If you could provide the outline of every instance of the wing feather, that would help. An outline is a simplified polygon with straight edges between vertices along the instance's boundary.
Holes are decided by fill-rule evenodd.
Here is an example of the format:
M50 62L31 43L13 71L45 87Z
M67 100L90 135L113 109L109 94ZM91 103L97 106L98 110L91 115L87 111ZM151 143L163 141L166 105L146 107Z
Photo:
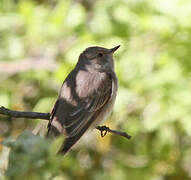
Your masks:
M99 110L107 103L111 96L112 92L112 80L110 76L106 73L95 72L98 74L88 73L85 71L81 71L77 72L73 71L69 75L63 84L60 94L58 102L55 106L54 110L52 114L52 120L50 121L50 125L49 129L51 128L51 124L53 125L52 121L57 121L63 128L66 133L68 137L68 141L72 139L76 141L72 144L74 144L83 134L91 125L96 118ZM83 81L77 81L79 75ZM70 147L72 143L70 141ZM68 142L64 143L68 144Z
M64 124L64 129L65 127L66 131L71 137L74 136L79 133L87 123L92 117L95 113L97 111L104 106L104 105L109 99L111 95L112 86L112 82L110 78L107 74L105 74L102 76L104 77L99 80L97 79L92 82L95 87L95 89L92 93L92 90L88 92L87 90L86 94L86 98L85 96L79 105L78 105L72 113L71 112L67 118L66 116L66 120ZM87 84L84 85L87 86ZM96 85L94 84L97 83Z

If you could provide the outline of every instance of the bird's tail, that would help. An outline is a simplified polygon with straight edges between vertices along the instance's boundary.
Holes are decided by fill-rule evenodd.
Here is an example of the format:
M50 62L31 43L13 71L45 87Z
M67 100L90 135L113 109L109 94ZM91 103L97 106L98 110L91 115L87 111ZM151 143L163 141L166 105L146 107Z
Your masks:
M70 149L80 138L80 136L76 136L72 137L67 137L64 141L64 142L61 147L59 151L58 152L59 154L63 154L63 155L67 153Z
M58 153L61 154L66 154L70 149L81 137L86 131L90 126L92 124L93 118L91 120L87 122L81 130L75 135L71 137L69 136L65 139L63 144L60 149Z

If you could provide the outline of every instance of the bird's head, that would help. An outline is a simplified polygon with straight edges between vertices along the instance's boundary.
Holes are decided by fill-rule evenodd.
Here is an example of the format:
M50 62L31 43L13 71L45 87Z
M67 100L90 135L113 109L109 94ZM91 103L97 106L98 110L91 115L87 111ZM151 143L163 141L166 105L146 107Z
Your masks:
M119 45L115 47L110 49L105 48L96 46L92 47L89 47L82 52L79 58L78 63L84 65L91 65L92 68L97 70L104 71L110 70L114 68L113 55L116 50L121 46Z

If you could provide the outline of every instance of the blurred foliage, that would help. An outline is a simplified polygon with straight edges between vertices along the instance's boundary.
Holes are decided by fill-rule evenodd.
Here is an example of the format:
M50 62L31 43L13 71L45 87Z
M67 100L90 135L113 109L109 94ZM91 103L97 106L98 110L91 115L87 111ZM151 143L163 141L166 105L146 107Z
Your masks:
M181 180L191 179L191 119L190 115L191 103L191 50L191 2L187 0L170 0L166 1L156 0L59 0L0 0L0 105L17 110L49 112L52 108L63 80L74 66L80 53L89 46L98 45L110 48L120 43L121 47L115 56L115 67L119 81L119 90L113 114L106 124L113 128L125 130L134 137L129 141L120 137L108 135L102 140L97 131L90 133L80 141L76 147L64 158L51 154L50 150L54 145L39 137L25 133L20 135L25 128L30 130L39 125L39 121L35 120L17 119L0 116L0 141L9 136L16 138L21 147L19 151L13 148L9 160L8 170L6 171L8 151L5 146L0 145L0 179L10 179L14 173L14 179L22 179L30 177L34 179L52 179L56 180L69 179L77 179L124 180L128 179L157 180ZM28 148L34 146L40 150L38 151ZM14 158L19 160L13 163Z
M60 157L55 153L55 148L51 149L50 147L50 143L49 141L34 135L31 132L25 131L18 137L16 141L14 141L10 139L4 140L3 144L10 147L11 149L9 160L8 168L6 172L6 175L11 179L17 180L22 179L26 179L32 180L41 179L45 180L46 179L50 179L54 177L62 166L63 158L63 157L64 156Z

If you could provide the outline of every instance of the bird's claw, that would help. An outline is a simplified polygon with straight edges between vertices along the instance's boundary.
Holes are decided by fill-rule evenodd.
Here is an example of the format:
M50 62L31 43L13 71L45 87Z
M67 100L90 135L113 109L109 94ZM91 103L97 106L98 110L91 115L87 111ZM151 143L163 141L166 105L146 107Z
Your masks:
M97 129L100 130L101 134L101 137L107 136L106 135L109 129L107 126L97 126Z

